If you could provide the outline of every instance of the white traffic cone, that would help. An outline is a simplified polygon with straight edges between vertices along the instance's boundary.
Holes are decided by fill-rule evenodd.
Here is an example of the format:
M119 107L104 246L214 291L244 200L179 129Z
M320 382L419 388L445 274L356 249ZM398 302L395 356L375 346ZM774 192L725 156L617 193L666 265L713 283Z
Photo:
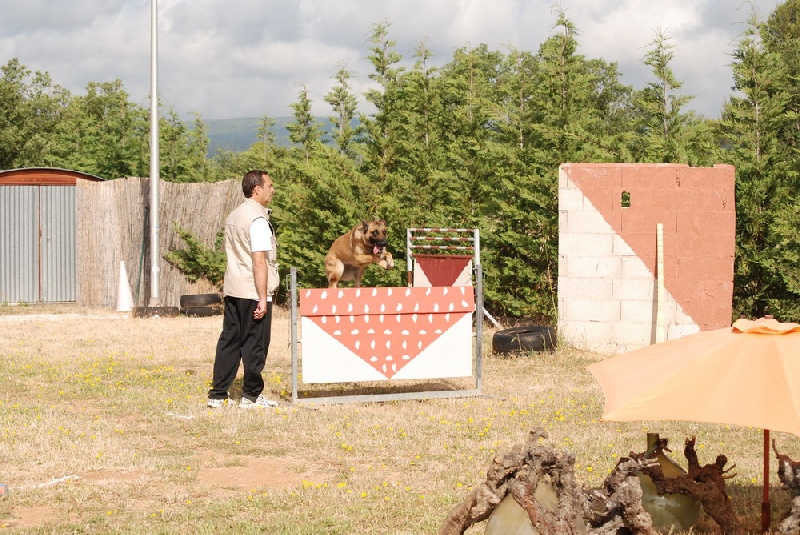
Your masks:
M129 285L127 273L125 268L124 261L120 261L120 271L117 297L116 312L130 312L133 308L133 299L131 290Z

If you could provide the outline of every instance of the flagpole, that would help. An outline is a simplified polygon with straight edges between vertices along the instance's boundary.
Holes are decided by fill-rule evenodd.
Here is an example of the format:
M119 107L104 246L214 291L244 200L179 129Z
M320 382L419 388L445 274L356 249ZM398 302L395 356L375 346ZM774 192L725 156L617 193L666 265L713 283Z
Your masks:
M160 258L159 219L159 121L158 107L159 103L157 84L157 0L151 0L151 73L150 112L150 226L151 288L149 307L160 306L160 273L159 262Z

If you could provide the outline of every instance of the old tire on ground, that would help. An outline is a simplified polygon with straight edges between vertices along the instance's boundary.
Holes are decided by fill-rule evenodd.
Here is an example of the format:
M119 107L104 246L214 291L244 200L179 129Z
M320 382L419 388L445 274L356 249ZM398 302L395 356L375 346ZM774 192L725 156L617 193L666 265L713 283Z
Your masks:
M180 308L201 307L221 303L222 299L220 295L215 293L209 293L207 294L186 294L180 296Z
M554 328L547 326L523 326L497 331L492 338L492 349L493 353L499 353L503 354L507 353L525 351L553 351L556 347L556 334Z
M181 314L190 317L206 317L210 316L219 315L223 313L223 308L220 304L215 306L192 306L181 308Z

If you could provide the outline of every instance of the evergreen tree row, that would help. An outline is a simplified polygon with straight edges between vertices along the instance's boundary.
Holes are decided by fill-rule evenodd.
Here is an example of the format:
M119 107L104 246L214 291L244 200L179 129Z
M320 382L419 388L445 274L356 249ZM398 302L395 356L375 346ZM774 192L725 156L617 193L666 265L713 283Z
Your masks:
M353 74L342 63L333 77L335 85L323 100L330 105L332 129L326 133L311 113L312 102L307 88L300 88L289 131L293 147L278 147L271 131L274 120L264 115L256 144L244 152L222 151L209 160L207 131L199 115L190 128L171 110L160 122L162 180L200 182L239 177L250 168L264 168L275 178L274 221L279 226L281 266L297 266L300 286L317 287L325 285L323 258L331 241L361 220L377 216L390 222L390 248L398 261L394 271L368 270L363 284L404 285L406 227L480 228L486 307L495 314L554 323L556 314L558 213L557 206L557 167L564 162L669 162L703 166L726 162L736 167L737 243L734 287L734 317L771 314L784 321L800 321L800 287L798 231L798 144L800 140L800 0L786 0L763 22L753 14L733 53L734 90L715 121L685 109L692 97L681 93L681 84L670 67L674 55L669 36L658 29L642 60L651 70L651 83L638 90L622 83L616 64L579 54L579 32L563 11L556 12L554 31L535 51L492 50L485 45L455 51L451 61L438 68L431 67L431 53L422 41L408 62L397 52L388 22L372 25L368 48L373 86L363 95L374 111L367 115L358 111L358 97L349 85ZM86 96L72 96L43 73L31 73L15 59L3 67L0 82L0 168L47 166L70 168L105 177L148 176L148 111L130 102L121 81L88 84Z

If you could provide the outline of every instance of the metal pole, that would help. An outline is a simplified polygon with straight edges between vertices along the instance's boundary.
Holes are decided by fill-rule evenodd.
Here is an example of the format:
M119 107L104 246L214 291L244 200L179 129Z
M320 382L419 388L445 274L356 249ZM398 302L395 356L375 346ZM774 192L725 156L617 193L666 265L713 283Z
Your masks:
M407 261L407 287L413 287L413 274L412 255L411 251L412 247L412 231L409 227L406 234Z
M157 85L157 0L151 0L151 69L150 118L150 189L151 273L151 292L149 306L160 306L160 270L159 266L160 256L159 221L159 121L158 107L159 103Z
M482 367L483 369L482 355L484 307L483 294L483 276L482 267L479 262L475 267L476 273L476 337L475 341L476 347L475 351L476 357L476 390L480 393L482 386Z
M480 252L480 240L479 229L475 228L474 231L474 247L475 265L481 265Z
M297 315L297 307L298 305L296 279L296 267L291 267L290 271L291 287L290 329L291 351L291 359L292 403L298 402L298 361L297 346L298 342Z

